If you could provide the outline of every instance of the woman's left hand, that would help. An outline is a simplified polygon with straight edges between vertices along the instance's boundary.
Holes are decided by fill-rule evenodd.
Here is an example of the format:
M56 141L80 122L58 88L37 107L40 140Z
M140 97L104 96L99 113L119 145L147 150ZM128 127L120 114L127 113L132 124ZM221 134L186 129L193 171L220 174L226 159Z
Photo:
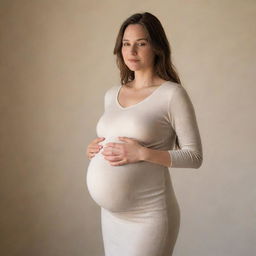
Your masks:
M105 156L104 158L109 161L111 165L121 165L129 163L137 162L142 161L143 146L138 143L135 139L133 139L126 137L118 137L119 140L124 142L125 143L110 142L105 144L101 153Z

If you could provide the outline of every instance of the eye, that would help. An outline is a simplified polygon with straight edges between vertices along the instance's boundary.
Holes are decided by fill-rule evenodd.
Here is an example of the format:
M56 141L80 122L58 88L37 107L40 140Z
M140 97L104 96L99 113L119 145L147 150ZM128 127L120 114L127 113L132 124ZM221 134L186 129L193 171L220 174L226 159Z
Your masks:
M143 43L138 43L139 46L145 46L147 44ZM126 46L130 44L126 42L125 42L121 45Z

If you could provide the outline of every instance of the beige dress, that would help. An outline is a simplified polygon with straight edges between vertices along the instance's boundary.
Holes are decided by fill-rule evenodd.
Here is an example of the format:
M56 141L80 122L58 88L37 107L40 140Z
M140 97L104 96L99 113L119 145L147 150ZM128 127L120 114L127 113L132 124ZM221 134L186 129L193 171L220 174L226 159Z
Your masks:
M136 104L126 107L121 106L118 100L118 94L122 85L114 86L108 89L105 94L105 111L98 121L96 128L97 136L107 138L99 144L103 145L109 141L124 143L118 140L117 136L123 136L135 139L142 145L151 149L168 151L172 159L172 166L169 168L159 164L143 161L117 166L111 166L100 152L91 159L88 167L86 180L88 190L92 198L101 208L101 224L105 256L171 256L178 234L180 223L180 211L173 188L170 174L172 168L200 168L203 158L201 140L194 110L192 103L184 87L171 81L167 81L159 86L148 97Z

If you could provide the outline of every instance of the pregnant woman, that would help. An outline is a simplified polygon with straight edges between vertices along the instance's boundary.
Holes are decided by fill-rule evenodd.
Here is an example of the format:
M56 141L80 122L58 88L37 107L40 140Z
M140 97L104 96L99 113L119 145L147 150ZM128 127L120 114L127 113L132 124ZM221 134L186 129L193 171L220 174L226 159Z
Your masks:
M105 111L98 121L96 128L98 138L94 139L87 147L87 155L90 160L87 172L87 187L92 198L101 208L101 223L105 256L171 256L177 239L180 223L180 211L173 188L170 174L171 168L192 168L196 169L201 166L203 157L201 141L194 109L191 101L179 78L171 61L171 53L169 43L160 21L150 13L136 13L124 21L117 36L114 53L117 57L117 65L120 70L121 83L106 90L104 98L104 105Z

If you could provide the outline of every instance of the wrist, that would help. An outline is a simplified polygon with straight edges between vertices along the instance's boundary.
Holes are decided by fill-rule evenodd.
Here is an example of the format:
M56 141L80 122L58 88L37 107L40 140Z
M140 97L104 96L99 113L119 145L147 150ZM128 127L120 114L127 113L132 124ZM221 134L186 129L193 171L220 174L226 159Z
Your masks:
M146 161L147 159L148 154L149 152L149 148L142 146L141 147L139 150L139 160L142 161Z

